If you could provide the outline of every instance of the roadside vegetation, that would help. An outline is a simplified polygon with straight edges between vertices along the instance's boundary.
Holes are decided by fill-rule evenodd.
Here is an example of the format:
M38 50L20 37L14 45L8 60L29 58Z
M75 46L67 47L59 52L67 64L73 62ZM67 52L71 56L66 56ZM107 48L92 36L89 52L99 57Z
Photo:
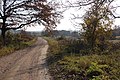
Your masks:
M49 47L48 62L49 70L54 79L55 80L119 80L120 78L120 50L117 46L119 45L113 44L110 45L112 46L110 51L94 51L94 53L91 52L93 51L87 50L86 51L86 46L87 44L83 43L85 42L81 40L77 40L60 37L61 38L49 38L48 37L44 38L48 41ZM113 47L117 47L116 49Z
M60 37L51 39L52 38L47 38L49 45L50 45L49 50L48 60L49 70L51 74L54 78L54 80L120 80L120 42L118 41L113 40L113 38L120 38L116 36L113 36L113 31L112 27L114 24L114 19L117 18L116 15L114 15L110 4L115 1L114 0L110 1L104 0L89 0L91 1L86 0L84 2L80 1L76 2L76 3L79 9L80 7L81 9L82 5L89 5L88 11L87 9L85 13L81 18L80 15L79 14L75 16L75 14L73 19L78 21L79 20L78 25L76 21L76 25L77 25L82 28L81 35L76 39ZM81 20L80 19L82 19L83 22L81 24Z
M115 16L113 16L110 6L110 4L115 0L110 1L104 0L92 0L93 1L91 5L91 0L90 0L90 4L87 0L85 1L87 2L83 2L83 6L86 3L86 7L89 3L89 8L82 17L78 17L81 15L74 16L74 19L78 20L82 18L82 21L84 22L80 23L78 21L78 27L81 27L82 29L80 37L77 38L79 39L70 38L61 36L61 37L50 38L46 38L47 41L48 39L49 46L50 44L49 51L48 60L49 70L51 74L54 78L54 80L120 80L120 42L118 41L116 41L112 38L120 38L116 36L113 36L113 31L112 27L114 24L114 20ZM78 0L78 4L81 5L82 5L82 2L79 2ZM77 6L80 8L82 6ZM114 35L116 34L115 32Z
M0 38L0 57L7 55L11 53L12 53L17 50L26 48L27 47L32 45L36 40L36 38L32 36L22 33L18 34L14 34L10 32L7 32L6 37L6 42L5 40L6 44L5 46L3 45L1 35Z

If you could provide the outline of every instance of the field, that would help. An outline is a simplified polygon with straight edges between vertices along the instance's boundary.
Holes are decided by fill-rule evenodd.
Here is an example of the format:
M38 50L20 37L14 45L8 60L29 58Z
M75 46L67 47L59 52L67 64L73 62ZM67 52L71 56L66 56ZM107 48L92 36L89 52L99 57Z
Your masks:
M120 41L120 40L110 40L110 42L117 43L119 43Z
M105 52L101 54L96 53L92 54L84 54L88 52L87 51L76 51L76 49L78 49L80 50L79 47L81 46L77 46L79 48L77 48L76 47L77 42L73 41L75 42L72 44L73 43L69 43L69 41L56 39L48 38L44 38L49 41L48 42L50 46L49 48L48 61L49 70L51 74L54 78L56 80L119 80L120 78L120 60L120 49L116 49L115 51L107 52ZM82 42L79 44L81 44ZM73 46L70 46L71 45Z

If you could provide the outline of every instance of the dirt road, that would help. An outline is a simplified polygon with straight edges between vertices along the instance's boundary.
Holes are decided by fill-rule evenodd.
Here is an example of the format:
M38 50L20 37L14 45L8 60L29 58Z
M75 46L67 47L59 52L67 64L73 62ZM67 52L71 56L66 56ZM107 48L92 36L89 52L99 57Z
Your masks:
M0 58L0 80L51 80L53 79L49 76L48 71L48 69L46 63L46 55L48 47L47 42L43 39L39 37L37 41L34 45L23 50L21 50L17 51L10 55Z

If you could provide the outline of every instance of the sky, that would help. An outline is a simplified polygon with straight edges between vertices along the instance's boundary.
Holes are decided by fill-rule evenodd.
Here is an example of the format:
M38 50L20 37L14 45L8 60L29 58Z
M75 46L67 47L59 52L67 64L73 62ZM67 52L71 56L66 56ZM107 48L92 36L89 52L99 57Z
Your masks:
M77 13L77 11L79 10L75 9L72 8L68 10L63 13L64 18L62 20L61 18L60 24L57 25L56 30L73 30L71 31L77 30L77 31L81 29L82 28L75 27L74 24L74 20L73 22L71 18L74 16L71 14ZM44 30L44 27L39 25L35 26L37 27L29 27L28 26L27 31L39 31ZM120 0L116 0L113 4L113 5L117 6L116 5L120 6ZM116 19L115 21L115 25L120 25L120 19ZM116 11L116 15L120 14L120 9L119 7ZM85 11L83 10L80 10L82 11L78 13L81 15L83 15ZM72 1L74 0L70 0Z

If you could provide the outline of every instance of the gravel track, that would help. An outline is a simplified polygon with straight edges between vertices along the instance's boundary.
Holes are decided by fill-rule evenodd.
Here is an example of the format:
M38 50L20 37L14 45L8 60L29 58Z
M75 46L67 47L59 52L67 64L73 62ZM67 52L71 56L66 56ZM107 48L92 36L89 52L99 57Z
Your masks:
M48 70L46 63L46 57L48 46L47 41L39 37L35 44L30 47L27 48L22 50L17 51L7 56L0 58L0 80L52 80L51 76L49 75Z

